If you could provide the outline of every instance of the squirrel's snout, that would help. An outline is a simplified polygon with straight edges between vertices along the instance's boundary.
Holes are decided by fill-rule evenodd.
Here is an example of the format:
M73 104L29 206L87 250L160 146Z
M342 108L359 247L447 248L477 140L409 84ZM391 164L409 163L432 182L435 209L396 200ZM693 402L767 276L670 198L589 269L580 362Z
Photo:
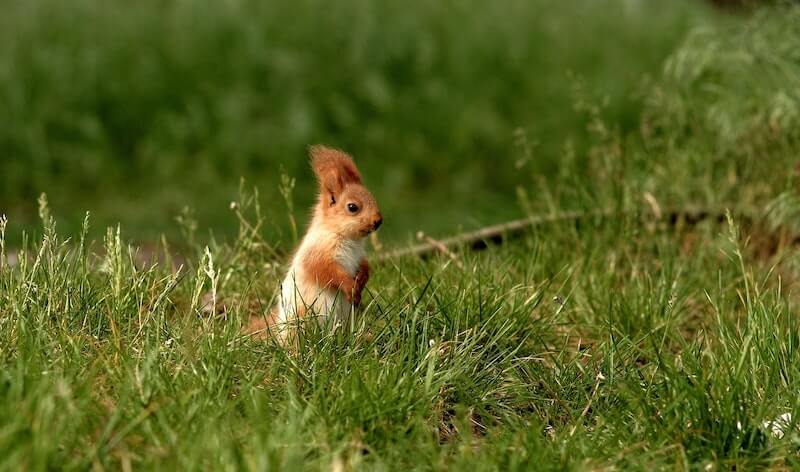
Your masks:
M377 230L381 225L383 221L382 216L379 215L377 219L373 222L373 230Z

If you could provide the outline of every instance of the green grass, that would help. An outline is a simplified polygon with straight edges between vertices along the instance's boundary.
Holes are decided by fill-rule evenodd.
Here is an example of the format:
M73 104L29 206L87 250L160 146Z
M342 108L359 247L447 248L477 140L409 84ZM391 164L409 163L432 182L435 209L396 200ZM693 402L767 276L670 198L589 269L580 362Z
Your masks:
M539 179L534 161L520 169L519 212L539 213L606 208L620 210L617 216L544 224L517 240L479 252L457 252L457 262L445 257L395 260L374 266L363 313L337 332L309 324L295 353L239 334L248 316L270 308L283 270L282 254L291 243L264 234L276 211L263 212L261 199L245 189L237 199L232 238L203 241L186 221L185 265L178 273L170 249L156 267L142 266L126 241L127 227L108 229L102 250L92 251L90 220L67 240L56 231L53 208L40 200L41 229L33 231L13 268L0 249L0 469L40 470L60 468L405 470L657 469L710 470L800 467L800 435L792 424L779 439L763 424L787 413L800 414L800 336L797 244L800 186L797 158L800 150L800 9L787 7L693 30L667 57L659 74L644 82L635 107L641 111L633 124L604 113L602 103L579 91L578 107L588 129L583 146L563 144L554 171ZM730 218L710 218L696 223L657 217L659 211L689 206L732 209ZM419 210L398 202L410 220Z
M164 269L135 269L112 231L105 257L82 256L80 247L64 246L50 231L34 260L0 274L2 356L0 453L3 468L31 469L104 467L255 468L329 468L338 463L345 466L431 469L468 466L479 469L705 467L797 466L796 433L774 439L761 424L786 412L797 412L799 324L790 279L798 267L790 249L763 261L734 229L711 222L686 230L646 225L638 217L615 220L549 225L516 244L477 254L459 254L463 269L443 259L378 265L364 314L342 331L309 328L297 353L288 353L271 344L243 339L238 331L246 315L268 306L278 275L264 260L264 251L245 237L239 249L222 249L200 267L177 276ZM229 307L225 315L201 309L196 294L210 289L216 279L219 302Z

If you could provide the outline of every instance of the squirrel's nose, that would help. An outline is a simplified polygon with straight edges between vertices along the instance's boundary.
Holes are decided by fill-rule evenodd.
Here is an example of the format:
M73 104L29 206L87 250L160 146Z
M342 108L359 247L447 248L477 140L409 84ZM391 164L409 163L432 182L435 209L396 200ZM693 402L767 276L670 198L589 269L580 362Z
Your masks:
M382 216L378 216L378 217L373 223L373 230L377 230L381 225L383 221Z

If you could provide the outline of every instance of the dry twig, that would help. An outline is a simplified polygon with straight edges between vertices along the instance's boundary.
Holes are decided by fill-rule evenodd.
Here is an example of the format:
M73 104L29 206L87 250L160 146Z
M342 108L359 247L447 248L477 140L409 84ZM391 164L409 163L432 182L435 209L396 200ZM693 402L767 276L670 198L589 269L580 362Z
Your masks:
M607 209L585 211L572 211L556 214L541 216L534 216L505 223L493 225L439 240L426 237L424 243L380 254L376 256L376 261L386 261L410 256L425 257L438 253L443 253L455 257L452 251L457 248L466 247L477 250L486 248L489 243L501 244L504 240L517 237L531 229L544 224L567 221L574 221L615 217L634 214L638 212ZM645 213L644 216L650 216L658 220L665 220L669 225L686 224L693 225L705 220L712 219L718 222L725 222L725 210L714 210L688 207L690 208L663 211L659 208L655 213ZM739 218L750 219L752 213L740 211L735 213Z

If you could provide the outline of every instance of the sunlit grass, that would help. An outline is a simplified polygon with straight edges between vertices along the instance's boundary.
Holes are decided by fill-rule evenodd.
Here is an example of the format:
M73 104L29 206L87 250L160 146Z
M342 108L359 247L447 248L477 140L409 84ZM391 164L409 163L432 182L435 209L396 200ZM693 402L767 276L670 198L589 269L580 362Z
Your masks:
M30 247L17 266L0 271L0 349L3 357L0 450L4 468L119 466L200 468L356 466L402 468L477 467L483 469L518 467L676 467L709 464L747 466L796 463L793 431L778 439L762 424L788 412L795 413L799 371L796 305L779 273L792 270L785 257L762 259L748 246L735 221L723 226L711 221L688 230L649 226L647 217L585 224L555 223L511 245L458 255L460 265L446 258L400 260L376 266L363 314L336 332L307 324L300 344L289 352L269 342L250 340L239 331L249 315L267 309L279 277L269 258L249 244L217 247L192 266L176 272L165 266L137 267L123 239L110 230L103 257L89 254L73 241L64 242L47 222L42 241ZM197 293L215 286L223 310L211 310Z

